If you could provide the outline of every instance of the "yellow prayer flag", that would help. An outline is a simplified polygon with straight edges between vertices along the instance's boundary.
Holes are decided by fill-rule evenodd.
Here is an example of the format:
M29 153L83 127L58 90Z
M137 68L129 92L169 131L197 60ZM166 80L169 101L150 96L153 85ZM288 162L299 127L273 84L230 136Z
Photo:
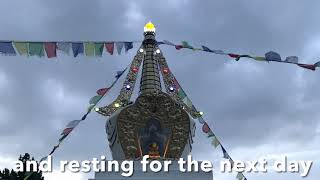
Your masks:
M258 61L266 61L265 57L264 57L256 56L258 57L254 57L252 58Z
M95 54L95 44L91 42L86 42L85 45L85 52L86 56L94 56Z
M212 140L212 146L213 144L216 149L220 144L220 143L216 137L214 136Z
M20 55L28 55L28 43L24 42L14 42L14 45L16 49Z

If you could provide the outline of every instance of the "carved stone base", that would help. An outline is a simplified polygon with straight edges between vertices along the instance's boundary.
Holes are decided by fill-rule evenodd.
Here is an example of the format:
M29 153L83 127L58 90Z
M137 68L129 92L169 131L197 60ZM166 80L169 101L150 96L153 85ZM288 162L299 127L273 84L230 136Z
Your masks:
M159 128L152 125L150 125L150 121L157 121L161 130L153 130L157 132L147 132L144 134L155 134L158 136L154 140L159 140L160 145L160 156L165 159L179 159L184 151L186 145L190 145L189 140L192 128L190 124L192 124L188 114L167 94L160 92L156 92L150 93L141 94L133 105L123 109L118 116L117 121L118 138L123 150L125 154L125 159L136 159L146 154L143 145L143 140L148 141L145 136L142 139L141 130L150 128ZM165 133L164 130L168 130ZM162 142L160 142L162 136Z

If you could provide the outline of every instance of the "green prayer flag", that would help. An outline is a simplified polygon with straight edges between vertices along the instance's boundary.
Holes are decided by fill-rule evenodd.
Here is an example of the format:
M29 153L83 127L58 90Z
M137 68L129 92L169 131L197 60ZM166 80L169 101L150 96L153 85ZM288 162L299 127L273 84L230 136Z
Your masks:
M95 56L100 56L101 57L103 52L104 44L102 43L95 43Z
M85 45L85 52L86 56L94 56L95 50L95 44L91 42L86 42Z
M238 172L237 176L235 177L239 180L243 180L244 176L242 173Z
M186 41L182 41L182 46L185 48L195 49L190 45L188 45L190 44Z
M28 43L24 42L14 42L14 45L20 55L28 55Z
M98 95L93 97L92 97L89 102L91 104L97 104L103 96Z
M181 88L178 92L178 96L182 99L186 97L186 94L185 93Z
M30 56L34 56L43 57L44 55L44 47L42 42L30 42L29 45L29 54Z

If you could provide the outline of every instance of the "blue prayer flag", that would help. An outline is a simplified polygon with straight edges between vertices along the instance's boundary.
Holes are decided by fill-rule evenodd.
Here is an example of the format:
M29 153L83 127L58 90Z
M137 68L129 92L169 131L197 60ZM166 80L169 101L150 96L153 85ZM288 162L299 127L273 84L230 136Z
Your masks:
M80 54L83 54L84 52L84 48L83 43L72 43L72 48L74 57L76 57Z
M202 46L202 49L205 51L210 52L214 52L212 50L205 46Z
M125 45L125 51L127 54L128 50L129 50L133 48L133 42L125 42L124 47Z
M282 60L281 61L281 57L278 53L271 51L265 54L265 56L266 60L269 61L276 61L281 62Z
M15 49L13 47L12 42L0 42L0 54L3 53L3 54L12 55L16 55Z
M123 50L124 43L122 42L115 42L115 43L117 50L117 51L120 56L121 53L122 48Z

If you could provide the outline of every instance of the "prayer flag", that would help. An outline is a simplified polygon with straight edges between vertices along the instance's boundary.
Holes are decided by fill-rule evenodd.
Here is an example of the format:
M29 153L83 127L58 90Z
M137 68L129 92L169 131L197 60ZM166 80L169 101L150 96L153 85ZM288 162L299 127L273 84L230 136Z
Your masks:
M175 87L177 91L180 91L181 86L180 85L176 78L173 79L174 83L173 81Z
M216 149L220 144L220 142L218 140L216 136L214 136L212 140L212 144Z
M29 54L30 56L34 56L43 57L44 55L44 50L43 43L41 42L30 42L29 45Z
M190 108L192 107L192 103L190 99L186 96L183 100L184 104Z
M213 53L222 55L226 55L226 53L224 51L220 50L213 50Z
M205 46L202 46L203 51L210 52L214 52L212 50Z
M222 145L221 144L221 148L223 152L223 158L228 159L230 159L230 157Z
M101 57L103 52L104 44L102 43L95 43L95 56L97 56Z
M120 78L125 71L126 69L122 71L117 71L115 78L117 79Z
M109 88L102 88L98 90L97 90L96 94L97 92L97 94L102 96L106 94L108 92Z
M113 55L114 47L114 42L107 42L109 43L105 43L105 45L107 52L109 52L110 55Z
M72 128L65 128L61 134L62 135L67 135L74 129Z
M175 48L178 50L182 49L184 47L181 45L175 45Z
M202 116L198 118L198 121L202 124L206 123L205 122L203 118L202 117Z
M58 42L57 45L57 49L64 52L64 53L69 54L70 50L70 46L71 44L67 42Z
M182 44L183 48L188 48L192 49L194 48L190 45L189 44L187 41L182 41Z
M119 55L120 55L123 48L124 44L123 42L115 42L118 54Z
M69 128L74 128L79 124L81 120L72 120L74 121L70 121L67 125L66 127Z
M210 129L207 123L205 122L202 127L202 131L205 133L207 133L211 130Z
M97 104L100 100L102 97L101 95L97 95L97 96L92 97L89 102L91 104Z
M254 60L261 61L265 61L266 60L265 57L255 56L257 57L253 57Z
M241 55L231 53L227 54L232 58L239 58L240 56Z
M90 104L88 108L87 107L87 112L91 112L91 111L96 104ZM81 118L83 119L81 120L85 120L82 118L86 118L86 116Z
M74 57L76 57L80 54L83 54L84 50L83 43L72 43L72 48Z
M285 62L294 63L294 64L298 63L298 57L296 56L288 56L290 57L286 57Z
M86 56L94 56L95 54L95 47L94 43L90 42L85 42L85 52Z
M215 136L211 129L210 128L207 134L209 139L209 137L214 137Z
M28 55L28 43L24 42L14 42L14 45L20 55Z
M129 50L133 48L133 42L125 42L124 47L125 45L125 51L127 54L128 50Z
M186 96L185 92L181 89L178 91L178 96L182 99L184 99Z
M235 177L239 180L243 180L244 177L242 173L238 172L237 176Z
M44 43L45 47L45 50L48 58L56 57L56 43L54 42L46 42Z
M316 68L315 64L297 64L297 65L306 69L312 70L315 71L316 69Z
M4 53L2 54L12 55L16 55L16 53L13 47L12 42L0 42L0 54Z
M269 61L276 61L281 62L282 60L281 61L281 57L278 53L271 51L265 54L265 56L266 60Z

